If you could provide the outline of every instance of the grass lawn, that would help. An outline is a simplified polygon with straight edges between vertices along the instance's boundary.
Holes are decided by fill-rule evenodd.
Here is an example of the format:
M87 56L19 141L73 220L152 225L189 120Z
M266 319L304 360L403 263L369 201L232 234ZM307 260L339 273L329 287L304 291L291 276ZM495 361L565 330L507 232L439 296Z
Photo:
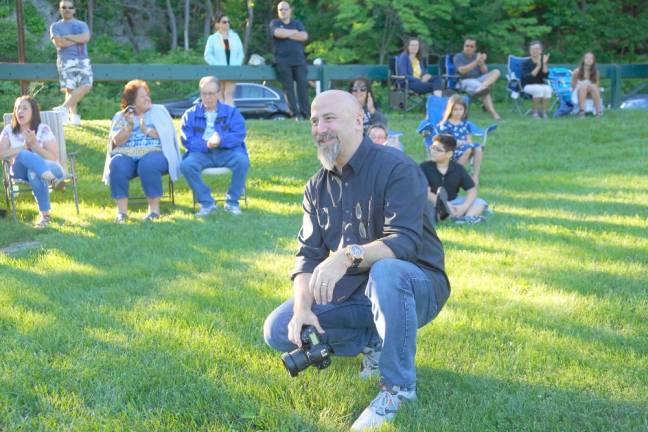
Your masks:
M248 145L253 165L248 181L250 203L240 218L221 213L202 221L192 217L190 193L183 179L177 186L177 207L163 206L164 219L151 223L138 222L146 208L133 207L128 225L113 225L115 211L107 188L100 181L109 122L96 120L66 131L69 147L78 151L82 216L77 217L70 192L53 195L54 226L40 232L33 229L37 209L30 195L19 198L19 224L0 219L0 248L15 242L36 241L40 246L13 254L0 253L0 430L122 430L126 431L245 430L346 430L377 392L375 384L356 379L360 359L335 358L332 367L321 373L310 369L297 378L288 377L277 354L265 346L260 333L266 314L292 294L289 279L301 216L301 196L306 179L319 167L306 123L250 121ZM540 121L508 115L489 141L482 170L480 195L490 202L495 213L484 225L470 226L441 225L438 232L445 245L447 270L454 290L439 317L418 333L418 403L407 406L385 430L510 431L639 431L648 429L648 154L644 112L609 111L603 119ZM421 116L390 114L391 127L405 132L406 152L420 161L423 151L414 130ZM220 194L226 189L227 179L213 179ZM488 121L480 112L473 119L482 126Z

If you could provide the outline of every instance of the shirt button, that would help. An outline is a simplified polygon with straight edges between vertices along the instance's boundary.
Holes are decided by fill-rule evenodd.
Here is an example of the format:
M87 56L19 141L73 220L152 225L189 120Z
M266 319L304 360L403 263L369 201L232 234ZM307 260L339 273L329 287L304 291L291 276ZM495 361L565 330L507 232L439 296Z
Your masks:
M348 209L344 211L348 214L350 213L350 210L349 211Z
M347 242L350 242L351 240L350 236L349 238L348 236L346 239Z
M350 185L348 184L350 183L346 182L344 183L345 187L348 187Z

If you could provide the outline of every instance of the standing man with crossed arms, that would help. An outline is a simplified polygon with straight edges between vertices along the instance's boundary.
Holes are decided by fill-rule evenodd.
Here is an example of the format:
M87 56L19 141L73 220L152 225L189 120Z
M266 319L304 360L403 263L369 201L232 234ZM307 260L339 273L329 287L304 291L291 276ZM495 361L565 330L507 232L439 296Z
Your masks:
M292 9L286 1L281 1L277 7L279 18L271 21L269 27L270 32L273 42L274 61L276 66L277 73L286 93L293 116L297 118L310 119L310 106L308 98L307 64L303 47L308 39L308 34L300 21L292 19ZM297 83L298 106L295 96L294 83Z

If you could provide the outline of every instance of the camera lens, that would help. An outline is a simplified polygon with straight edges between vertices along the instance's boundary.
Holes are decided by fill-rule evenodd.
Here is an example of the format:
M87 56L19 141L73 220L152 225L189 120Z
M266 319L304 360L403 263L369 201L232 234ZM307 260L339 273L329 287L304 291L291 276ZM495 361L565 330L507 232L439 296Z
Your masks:
M286 369L292 377L296 377L300 371L302 371L307 368L311 364L306 354L302 349L299 348L291 352L282 354L281 358L284 365Z

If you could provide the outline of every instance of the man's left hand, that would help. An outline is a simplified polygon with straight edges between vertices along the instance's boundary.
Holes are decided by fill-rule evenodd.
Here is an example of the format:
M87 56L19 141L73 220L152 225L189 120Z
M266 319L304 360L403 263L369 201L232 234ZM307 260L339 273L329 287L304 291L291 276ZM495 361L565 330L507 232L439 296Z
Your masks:
M331 255L316 267L310 279L309 289L317 304L327 304L332 301L334 289L336 284L345 274L350 263L343 249L341 249Z

